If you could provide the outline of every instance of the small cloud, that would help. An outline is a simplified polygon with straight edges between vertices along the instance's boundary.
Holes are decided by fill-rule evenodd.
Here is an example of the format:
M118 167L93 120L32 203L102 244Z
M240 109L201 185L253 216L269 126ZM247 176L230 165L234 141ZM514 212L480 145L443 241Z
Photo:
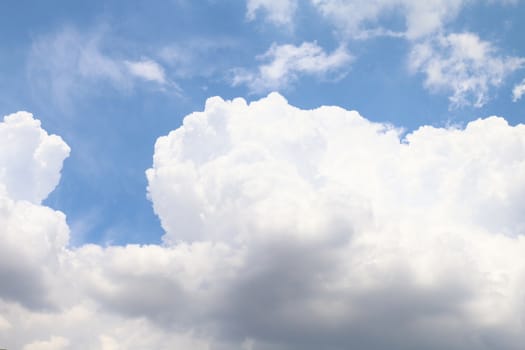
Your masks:
M124 61L124 63L130 73L136 77L149 81L156 82L160 84L165 84L167 81L165 76L165 72L162 66L151 60L148 59L140 61Z
M514 87L512 93L513 97L512 95L513 102L517 102L525 93L525 78L523 81L515 86Z
M342 46L331 53L327 53L319 46L314 42L305 42L299 46L289 44L281 45L272 45L266 53L258 57L261 60L266 62L258 67L255 72L244 69L238 69L234 70L233 85L247 85L252 92L258 93L286 87L299 78L300 75L308 75L325 76L331 73L335 73L339 76L345 75L348 67L353 60L352 55Z
M490 90L501 85L506 77L516 70L524 66L525 58L500 55L497 49L489 42L481 40L475 33L456 33L447 35L439 35L419 43L413 47L409 57L409 66L412 71L422 73L426 76L424 83L426 88L436 91L447 91L453 93L449 98L452 107L473 106L479 108L486 104L489 99Z

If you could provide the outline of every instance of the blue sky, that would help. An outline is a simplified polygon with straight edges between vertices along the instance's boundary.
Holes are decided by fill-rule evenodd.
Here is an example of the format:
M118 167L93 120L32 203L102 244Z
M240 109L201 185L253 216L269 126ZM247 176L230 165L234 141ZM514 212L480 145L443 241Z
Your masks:
M31 350L191 349L196 350L339 350L476 349L521 350L525 341L524 313L525 259L525 3L520 0L328 0L14 1L0 1L0 116L0 199L0 348Z
M74 150L65 164L61 183L45 203L67 213L70 224L81 232L73 242L159 242L162 231L145 195L146 180L143 172L151 165L151 155L156 138L178 127L185 115L202 108L207 97L217 95L225 98L242 97L253 100L266 95L270 90L278 90L294 105L303 108L313 108L323 105L335 105L357 110L370 120L390 123L411 130L423 125L463 124L468 121L492 115L503 115L512 125L523 121L523 100L512 102L512 88L525 77L525 69L515 69L495 86L490 86L483 106L475 107L470 100L459 106L452 106L449 100L452 92L446 88L429 89L424 86L425 73L409 71L409 53L414 43L423 40L384 36L359 39L348 36L330 19L319 14L311 4L301 3L286 23L272 22L270 10L260 6L250 18L244 1L166 1L153 4L147 1L95 1L79 4L66 1L4 1L1 6L0 36L1 111L4 115L17 110L29 110L42 121L47 130L62 136ZM232 85L235 69L253 70L262 63L260 57L273 45L300 45L305 42L315 43L328 54L343 44L353 58L330 72L314 74L297 72L292 81L254 91L244 84ZM441 34L471 32L495 47L497 57L524 57L525 7L519 3L503 5L485 2L476 2L463 5L457 16L445 19L437 30ZM109 60L152 61L161 66L169 85L140 78L117 82L94 71L81 77L72 77L71 87L52 87L79 67L75 55L90 39L95 41L93 51ZM372 27L402 32L406 27L403 15L388 8L369 21ZM62 36L77 42L80 47L63 47L62 52L55 46Z

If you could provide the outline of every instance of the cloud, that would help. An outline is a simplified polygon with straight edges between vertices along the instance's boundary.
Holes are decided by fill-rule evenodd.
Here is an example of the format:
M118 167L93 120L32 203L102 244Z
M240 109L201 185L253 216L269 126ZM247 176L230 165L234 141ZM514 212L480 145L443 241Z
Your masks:
M305 112L291 106L279 95L272 94L268 98L249 104L241 99L226 101L216 98L208 100L205 111L187 116L181 128L158 140L152 169L148 170L149 194L166 232L165 243L171 245L180 242L222 242L238 253L237 263L226 268L228 279L209 283L200 291L220 290L220 303L204 304L217 318L223 335L235 339L253 339L256 348L280 349L319 348L442 348L467 349L488 343L515 350L523 339L519 316L523 309L518 292L525 281L525 265L518 263L524 244L525 223L520 214L523 209L525 151L523 126L511 127L503 119L495 117L472 122L464 129L444 129L423 127L400 140L400 131L387 125L371 123L356 113L332 106Z
M49 135L40 126L40 122L34 119L29 112L19 112L4 117L3 121L0 125L0 182L11 199L24 200L38 204L55 188L58 183L63 160L69 155L70 149L58 135Z
M296 0L248 0L247 5L246 16L248 20L253 20L256 18L257 12L261 10L265 11L267 19L271 22L278 25L287 25L291 24L293 17L298 5Z
M55 103L66 108L71 108L71 100L95 91L100 91L101 87L108 86L122 92L130 91L141 81L148 81L156 84L160 87L164 87L170 84L161 65L150 59L134 60L122 57L123 53L116 52L108 48L108 32L103 29L81 32L72 27L66 27L58 32L38 37L34 40L28 60L28 76L39 95L50 96Z
M36 341L23 347L23 350L61 350L69 348L70 343L66 338L53 336L47 341Z
M154 61L147 59L149 60L135 61L124 61L124 63L128 69L131 74L137 77L145 80L150 81L156 82L162 85L166 83L166 79L164 69L159 64Z
M436 0L421 2L417 2L410 0L382 0L378 1L342 0L311 0L312 3L322 15L332 20L334 24L339 27L343 35L359 38L365 38L371 35L381 35L402 34L408 38L413 39L437 32L449 21L457 16L460 10L467 2L463 0ZM382 26L381 19L398 16L404 19L405 28L390 28Z
M340 47L328 55L317 43L305 42L299 46L291 45L290 44L280 45L273 44L266 53L258 57L261 60L267 62L259 66L255 72L244 69L234 69L233 85L247 85L252 92L266 92L272 90L285 88L291 84L302 75L313 75L322 77L330 74L335 75L340 77L345 75L353 58L344 47Z
M523 65L524 58L501 55L494 45L481 39L474 33L449 33L448 26L471 1L465 0L433 0L429 1L393 0L364 1L359 0L311 0L308 5L302 4L304 11L304 6L310 6L332 26L336 28L335 33L343 48L354 43L356 39L366 40L379 36L386 36L404 39L410 43L412 47L409 59L412 71L426 74L425 86L434 91L451 91L450 103L454 107L470 105L481 108L489 99L491 89L501 86L505 78ZM289 45L282 45L284 51L279 53L275 44L261 59L273 58L273 62L260 66L257 73L236 69L234 84L247 84L253 92L266 92L279 89L288 84L300 72L294 71L295 63L285 52L294 52ZM301 10L296 1L248 1L246 14L249 19L254 19L259 10L265 14L268 21L277 24L293 24L297 11ZM501 5L514 5L517 1L493 1ZM345 50L337 50L347 55L344 59L350 61L350 57ZM320 56L317 65L324 61ZM304 51L297 47L293 47L297 51Z
M525 59L520 57L504 56L490 43L482 40L474 33L461 33L459 34L440 35L414 45L410 54L409 61L410 69L414 72L420 72L425 74L425 87L434 91L448 91L452 93L449 99L453 107L472 105L476 107L482 107L489 99L490 90L500 86L506 77L524 65Z
M522 82L514 86L512 93L512 96L513 102L517 102L525 93L525 78Z
M8 281L38 281L37 285L19 287L23 293L7 293L5 284L0 284L0 306L4 327L0 326L0 343L10 348L31 349L82 344L82 348L110 350L134 347L166 350L175 348L220 350L231 349L277 350L284 349L490 349L519 350L524 342L522 290L525 286L525 218L525 125L510 126L502 117L475 120L462 128L423 127L406 135L391 125L370 122L356 112L328 106L306 111L290 105L281 95L274 93L256 102L209 98L203 111L189 114L180 128L157 140L152 167L147 170L148 194L166 232L162 245L97 246L68 247L64 215L38 204L12 198L6 191L0 197L11 206L0 207L0 219L7 217L12 224L0 232L0 267L19 266L32 273L23 278L14 267ZM42 302L54 307L35 306L28 295L45 295ZM15 214L16 205L32 210Z
M439 31L449 22L454 19L468 2L464 0L436 0L421 2L417 2L410 0L386 0L372 1L350 0L311 0L310 3L317 12L332 23L343 37L358 38L365 38L378 35L388 35L403 36L410 39L420 38ZM269 22L279 25L290 25L298 8L298 1L290 0L284 1L262 0L247 0L247 6L246 15L249 20L253 20L259 10L263 10ZM399 18L404 20L404 27L385 27L383 19L388 18Z
M19 112L5 117L0 127L0 278L4 282L0 284L0 298L16 301L30 308L45 308L51 305L47 289L53 277L53 270L58 263L55 255L67 242L69 234L64 215L41 205L42 200L46 198L58 183L63 160L69 155L70 149L61 138L55 135L48 135L40 126L40 122L34 119L30 113Z

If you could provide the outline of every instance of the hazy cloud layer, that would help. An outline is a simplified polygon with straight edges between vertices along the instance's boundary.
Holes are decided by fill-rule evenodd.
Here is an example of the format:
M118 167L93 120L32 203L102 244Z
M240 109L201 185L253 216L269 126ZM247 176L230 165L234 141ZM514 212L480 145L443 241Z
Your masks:
M291 24L297 5L297 0L247 0L247 10L246 15L248 20L254 20L258 11L264 11L267 19L277 25L287 25Z
M112 350L134 347L162 349L166 348L279 350L284 349L520 349L525 341L523 325L525 274L525 218L525 126L509 126L503 118L492 117L471 122L464 129L423 127L403 137L401 131L389 125L372 123L355 112L332 106L305 111L292 106L278 93L257 101L209 99L204 110L187 116L182 126L156 141L153 167L147 171L149 196L165 230L164 245L84 246L73 249L67 246L68 233L63 214L2 192L0 218L9 224L0 233L0 265L9 283L0 285L0 343L12 349L71 349L76 348ZM13 119L27 122L43 133L32 117L24 114ZM38 160L26 159L24 167L33 168ZM0 148L3 158L18 150ZM10 161L1 168L13 172ZM67 146L57 140L56 147L65 150ZM21 144L34 141L23 137Z

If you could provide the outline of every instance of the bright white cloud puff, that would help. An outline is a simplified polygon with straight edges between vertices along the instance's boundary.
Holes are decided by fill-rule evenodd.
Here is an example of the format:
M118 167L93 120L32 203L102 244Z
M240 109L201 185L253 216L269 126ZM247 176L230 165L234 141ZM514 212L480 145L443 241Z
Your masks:
M188 115L180 128L157 140L152 168L147 171L149 196L166 232L163 245L94 246L67 247L68 233L63 214L2 192L0 220L9 221L8 231L0 231L0 276L11 283L0 283L0 343L11 349L70 349L77 348L110 350L134 347L164 349L341 349L520 349L525 341L523 291L525 287L525 218L525 125L510 126L503 118L492 117L471 122L464 129L423 127L403 137L401 131L389 125L372 123L355 112L332 106L305 111L292 106L278 93L257 101L209 99L204 111ZM40 130L35 121L26 115L15 120L24 120ZM39 161L27 158L23 167L33 168ZM18 149L0 149L3 156ZM35 141L24 137L19 145ZM11 171L9 162L2 168Z

